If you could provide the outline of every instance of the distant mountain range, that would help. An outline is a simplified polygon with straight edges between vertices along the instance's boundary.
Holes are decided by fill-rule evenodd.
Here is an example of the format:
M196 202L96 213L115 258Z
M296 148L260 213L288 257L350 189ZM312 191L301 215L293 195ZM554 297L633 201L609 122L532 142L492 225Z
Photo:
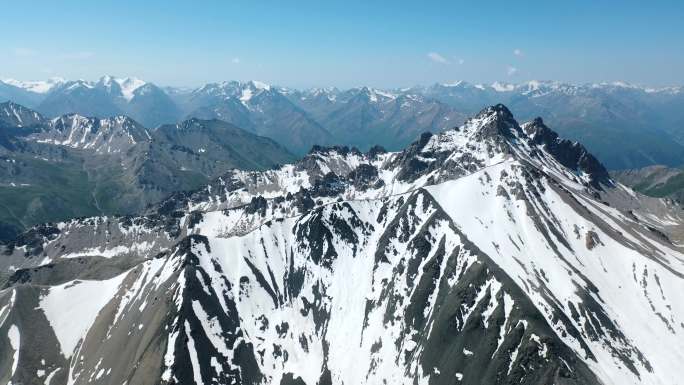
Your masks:
M655 165L638 169L622 170L613 172L613 177L623 183L644 194L655 197L670 198L680 204L684 204L684 169L669 167L661 165Z
M664 200L646 197L612 180L603 165L581 144L563 139L539 118L519 124L504 105L486 108L461 126L434 135L424 134L400 152L388 152L376 147L366 152L347 147L316 147L299 161L262 171L231 170L196 191L175 194L137 215L82 218L34 227L11 242L0 243L0 384L138 384L421 385L670 385L680 383L684 353L684 246L671 233L681 237L684 214ZM172 133L197 130L202 121L192 120L172 129ZM186 147L201 151L189 138Z
M272 140L243 130L229 123L217 120L189 119L177 124L163 125L150 130L131 118L121 115L108 118L95 118L72 114L47 119L37 112L12 102L0 103L0 239L10 239L20 231L38 223L82 216L134 213L174 192L196 188L232 168L255 170L263 169L295 159L294 155Z
M437 132L459 125L468 116L491 104L506 103L517 116L528 120L539 114L564 136L584 143L610 169L627 169L656 164L678 166L684 163L684 96L683 87L649 88L622 83L608 83L577 85L555 82L532 81L520 84L495 83L490 85L479 85L463 82L387 90L364 87L342 90L334 88L319 88L300 90L271 86L256 81L211 83L195 89L162 87L137 79L106 76L96 81L53 79L41 82L24 82L9 80L0 83L0 100L11 100L32 108L49 118L71 113L87 116L107 117L125 114L150 129L163 124L172 124L192 117L224 120L253 133L271 138L301 156L314 145L343 144L357 146L363 151L378 143L391 150L402 148L425 131Z

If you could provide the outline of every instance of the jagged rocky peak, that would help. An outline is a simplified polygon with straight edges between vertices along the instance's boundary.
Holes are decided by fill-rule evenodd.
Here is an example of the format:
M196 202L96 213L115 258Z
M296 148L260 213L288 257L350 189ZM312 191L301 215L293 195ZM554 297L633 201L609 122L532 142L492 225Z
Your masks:
M524 124L522 128L525 133L530 139L531 143L539 145L542 144L547 144L555 141L560 137L557 133L544 124L542 117L536 117L531 121Z
M49 122L47 130L35 135L35 139L42 142L90 150L100 153L117 153L124 152L137 143L151 139L149 132L141 125L131 118L122 115L105 118L88 117L77 114L68 114L53 119Z
M580 143L560 138L557 133L545 125L541 117L537 117L530 122L523 124L522 129L528 137L530 144L542 147L556 159L560 163L571 170L585 174L588 179L590 184L595 188L602 189L601 185L608 186L614 185L608 172L602 164Z
M299 162L264 171L233 170L201 190L176 195L144 216L85 218L35 229L4 249L0 263L10 280L0 294L0 382L27 383L50 376L50 385L91 383L238 384L523 384L527 385L676 384L684 354L683 344L659 344L652 341L675 340L684 331L684 304L676 299L684 290L684 253L651 230L648 216L629 216L598 201L584 185L577 183L578 166L586 167L590 155L574 144L560 139L538 119L520 127L505 107L496 105L485 110L459 128L422 136L405 151L390 153L377 149L367 154L348 148L317 148Z
M517 136L522 133L521 129L519 125L508 108L502 104L499 104L485 108L472 119L478 123L478 138L485 138L499 136L510 138Z
M444 180L453 179L506 160L514 154L512 146L519 146L518 139L524 138L524 134L510 112L505 106L499 104L484 109L474 117L466 121L462 126L447 130L438 134L424 133L413 143L395 157L392 161L399 170L398 177L402 181L413 182L422 177L426 177L426 183L434 184Z
M436 135L425 134L406 149L400 157L412 164L413 169L420 165L417 176L427 171L438 167L441 171L439 178L430 181L444 180L480 169L513 158L523 161L546 162L552 158L598 190L613 184L605 167L581 144L562 138L545 124L541 118L519 125L508 108L501 104L486 108L460 126Z
M362 159L365 161L369 161L378 160L381 155L388 154L388 152L383 146L377 145L372 146L367 152L363 152L354 146L342 146L338 145L330 146L326 146L314 145L304 158L304 159L311 158L324 159L337 156L338 157Z
M387 153L387 150L382 146L378 145L374 145L369 149L368 154L371 157L375 157L378 155L382 154Z
M345 176L354 170L360 164L368 162L368 156L355 147L341 146L334 146L328 147L324 146L314 145L306 156L299 161L295 167L298 171L306 172L309 177L312 177L311 181L323 178L328 174L333 174L337 176Z
M121 134L132 135L137 140L142 140L147 137L145 128L133 119L127 116L121 115L105 118L88 117L77 114L70 114L57 117L51 121L51 126L58 131L69 131L77 128L84 129L89 129L93 134L101 131L105 134Z
M406 150L419 149L424 152L480 151L484 150L491 156L495 156L494 152L508 152L504 144L514 139L525 138L524 133L508 108L502 104L498 104L485 108L472 118L469 119L462 125L435 135L426 132Z
M585 182L597 181L594 187L608 184L602 168L587 152L574 153L579 147L572 146L567 150L562 149L571 142L561 141L562 147L551 140L552 147L537 141L539 136L528 136L521 128L505 106L499 105L487 108L461 126L438 134L424 133L412 144L401 152L388 152L378 146L364 153L353 147L339 146L328 147L314 146L305 157L293 164L287 164L262 172L230 171L208 187L196 192L183 195L178 202L168 202L170 206L180 208L189 203L191 207L201 207L205 210L215 210L250 204L251 194L273 197L299 193L302 189L316 201L330 199L340 194L348 199L356 197L377 197L389 193L399 193L420 187L457 179L503 163L512 163L532 169L529 174L539 178L547 170L552 169L581 184L579 188L591 186ZM558 137L550 129L548 135ZM290 212L290 207L279 207L284 210ZM275 202L271 207L276 210Z
M358 155L362 155L361 151L355 147L341 146L337 145L333 146L326 146L314 145L311 149L307 155L315 155L317 154L322 155L326 155L334 153L337 153L341 155L346 156L350 154Z
M561 141L562 146L558 146L554 140L551 147L538 141L540 136L527 136L504 105L498 105L487 108L461 126L438 134L424 133L412 144L401 152L388 152L378 146L364 153L353 147L339 146L328 147L314 146L304 158L293 164L285 165L263 172L230 171L209 188L183 197L205 208L219 209L249 203L251 198L243 196L245 191L251 194L264 194L272 197L279 194L296 194L303 188L315 199L342 194L347 198L355 196L376 197L389 191L395 193L459 178L505 162L513 162L522 166L536 168L553 167L580 183L585 175L584 181L600 181L605 184L606 178L599 163L594 164L590 155L585 152L573 153L580 147L570 146L569 151L562 148L571 142ZM557 138L556 134L545 127L547 134Z
M0 103L0 122L1 122L9 126L20 127L30 127L42 124L46 121L43 116L37 112L33 110L11 101Z
M204 120L194 117L190 117L192 118L179 122L176 126L176 128L180 130L192 130L200 128L202 128Z

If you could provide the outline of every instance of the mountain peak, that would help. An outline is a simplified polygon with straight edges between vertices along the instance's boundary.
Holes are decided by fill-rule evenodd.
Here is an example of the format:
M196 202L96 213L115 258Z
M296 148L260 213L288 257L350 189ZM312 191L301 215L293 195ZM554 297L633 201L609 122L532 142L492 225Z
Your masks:
M672 336L684 318L684 310L674 298L684 290L682 254L674 245L664 243L642 218L604 207L584 182L586 174L600 177L602 167L579 144L562 140L538 118L520 127L507 107L501 104L488 107L460 127L434 135L427 133L403 151L381 155L378 147L366 156L346 147L316 147L300 162L262 171L232 170L200 190L174 194L143 216L85 218L35 229L1 250L3 266L11 266L8 289L0 294L0 306L10 325L9 343L1 346L4 367L18 367L12 383L31 381L43 369L80 383L104 374L110 383L124 383L132 378L142 383L272 383L276 384L383 383L514 383L532 384L671 383L665 376L678 370L684 349L677 343L654 345L651 341ZM167 125L179 156L203 160L224 145L267 156L266 140L247 145L236 142L239 137L222 131L214 135L198 135ZM129 136L98 137L104 130L74 130L54 139L63 145L124 149ZM166 173L156 173L148 159L144 179L170 179ZM181 124L213 126L228 123L190 119ZM24 352L36 349L38 358L19 353ZM637 303L643 311L630 311Z
M443 83L438 83L433 86L439 87L452 88L468 88L473 86L467 82L462 80L461 80L456 81Z
M269 91L271 88L272 87L268 84L257 80L252 80L247 83L257 89L261 90L265 90Z
M313 154L327 155L333 153L338 153L344 156L351 154L362 155L361 151L355 147L350 147L342 145L328 146L314 145L311 149L307 155L315 155Z
M136 90L148 84L148 83L135 77L130 77L120 78L109 75L105 75L99 79L98 84L103 86L110 92L121 95L126 101L130 102L135 95Z
M4 79L2 82L9 85L23 89L27 91L39 94L45 94L49 92L54 88L63 84L67 82L65 79L58 77L53 77L45 81L22 81L14 79Z
M88 117L78 114L66 114L53 119L47 124L49 128L35 137L36 141L92 151L96 153L123 153L133 147L136 143L150 140L150 136L147 130L137 122L129 117L123 115L119 115L106 118Z
M11 101L0 103L0 122L3 122L12 126L22 127L33 126L44 122L43 116L33 110Z
M495 105L489 106L480 111L477 116L488 115L494 114L499 115L507 119L513 119L513 116L510 110L503 104L500 103Z
M592 186L598 189L602 189L601 185L612 185L609 174L603 165L580 143L560 138L557 133L545 125L541 117L538 117L530 122L524 124L522 128L529 139L530 144L543 147L549 153L562 165L574 171L584 173Z
M521 133L522 133L521 129L510 110L504 104L498 104L487 107L477 114L471 121L477 128L479 132L478 137L480 138L498 136L499 135L509 138Z
M498 82L499 81L492 83L491 88L498 92L507 92L514 91L515 89L515 85L510 83L506 83Z

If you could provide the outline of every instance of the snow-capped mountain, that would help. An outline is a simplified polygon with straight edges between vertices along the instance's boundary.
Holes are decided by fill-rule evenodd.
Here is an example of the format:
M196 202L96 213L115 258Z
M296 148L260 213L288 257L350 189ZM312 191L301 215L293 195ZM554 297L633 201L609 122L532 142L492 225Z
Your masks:
M31 107L34 107L40 103L40 101L44 99L45 95L27 90L23 88L8 83L4 81L0 80L0 102L4 102L11 101L15 103Z
M262 169L294 160L294 156L283 147L270 139L258 136L222 121L193 119L176 124L164 125L152 130L125 116L105 118L88 117L72 114L46 119L35 111L11 102L0 103L0 196L4 197L0 206L0 239L12 239L20 231L39 223L89 215L137 212L149 204L158 202L172 192L196 189L232 167L247 169Z
M207 84L196 88L161 88L152 83L132 77L121 78L105 76L95 81L54 79L43 82L24 82L9 80L0 83L0 101L10 100L34 109L49 118L72 113L103 118L121 115L129 116L150 129L194 117L205 119L220 119L252 132L275 140L302 156L314 145L340 144L358 147L364 151L377 143L393 151L403 148L425 131L437 132L459 125L465 118L480 111L484 106L503 103L523 119L528 120L540 115L564 136L582 142L611 169L637 168L654 164L678 166L684 163L684 108L683 87L644 87L621 82L576 84L554 81L533 81L518 83L473 84L463 81L387 90L370 87L360 87L342 90L333 87L299 90L269 85L259 81L227 81ZM622 146L614 145L619 140Z
M128 77L126 78L116 78L109 76L105 76L99 80L98 85L106 88L110 93L115 94L130 102L136 94L136 91L147 84L146 82L137 78Z
M118 115L127 115L132 117L148 127L153 128L163 123L174 123L182 117L178 106L172 101L165 91L153 84L134 77L119 78L111 76L104 76L96 81L76 80L67 80L60 78L53 78L46 81L21 81L9 79L0 82L0 101L9 100L37 110L47 117L55 117L68 114L77 114L102 118L107 118Z
M483 104L505 103L519 116L525 119L531 119L538 115L542 116L563 135L582 142L611 169L635 168L653 164L662 164L678 166L684 163L684 143L682 130L684 97L679 86L659 89L638 86L620 82L577 85L552 81L531 81L521 84L495 83L491 85L473 85L463 82L448 84L438 84L420 89L425 95L445 103L460 112L473 113L479 110Z
M465 115L436 100L425 97L421 94L402 91L387 91L366 87L361 87L343 91L332 88L292 92L288 94L291 100L329 130L336 139L336 142L367 149L375 144L380 144L390 149L400 149L417 138L423 132L437 132L459 125L465 119Z
M162 123L175 123L180 117L180 112L175 104L165 92L154 84L133 77L119 78L108 76L104 76L95 82L79 80L63 82L51 90L36 109L49 116L56 116L73 113L89 116L95 116L104 118L119 115L128 115L145 125L152 128Z
M538 118L520 126L506 107L498 105L485 109L460 127L435 135L426 134L400 152L388 152L376 147L365 153L344 147L316 147L299 162L260 172L232 171L193 193L178 193L140 216L87 218L36 227L4 247L0 266L8 274L0 298L0 382L67 384L95 383L378 384L676 384L684 352L684 307L679 297L684 289L684 253L665 234L682 223L681 213L660 200L644 197L611 180L605 168L580 144L561 139Z
M11 102L0 103L0 122L3 126L3 130L16 131L16 136L28 142L46 143L78 149L82 149L97 153L124 153L139 142L148 141L152 139L149 131L131 118L124 116L118 116L107 118L86 117L76 114L63 115L53 119L47 119L37 112L21 105Z
M295 152L300 153L305 153L315 144L327 144L332 143L332 137L329 132L302 110L296 106L277 88L257 81L242 82L233 81L227 82L208 84L193 91L188 95L178 99L181 105L185 105L186 116L207 119L218 119L230 122L238 126L275 140Z
M141 141L148 141L152 139L150 133L142 126L132 119L125 116L119 116L101 119L71 114L52 119L49 125L49 129L33 135L31 139L41 143L47 143L74 148L91 150L96 153L124 153Z
M31 127L45 123L45 119L37 112L16 103L10 102L3 103L0 103L0 123L6 127L10 126L15 127Z
M65 83L66 81L64 78L54 77L49 79L45 81L22 81L14 79L7 79L3 80L4 83L26 90L26 91L41 94L45 94L51 91L52 89Z

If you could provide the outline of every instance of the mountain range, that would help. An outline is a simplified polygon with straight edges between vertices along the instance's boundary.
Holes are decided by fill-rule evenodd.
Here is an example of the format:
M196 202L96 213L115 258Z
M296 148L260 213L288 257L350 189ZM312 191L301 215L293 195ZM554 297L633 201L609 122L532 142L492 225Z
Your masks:
M668 167L661 165L656 165L637 169L623 170L612 172L613 177L621 182L646 195L671 199L680 204L684 204L684 171L680 168Z
M294 155L270 139L258 136L222 121L193 119L149 129L128 117L120 115L108 118L87 117L75 114L64 115L49 119L34 111L12 102L0 103L0 239L10 239L27 228L39 223L100 214L124 214L137 212L176 191L194 189L206 183L231 168L262 169L294 160Z
M561 138L540 117L519 125L507 107L495 104L482 110L464 124L435 134L425 133L403 149L391 152L375 146L365 152L344 146L316 146L300 160L266 170L230 170L198 190L176 193L136 215L90 217L37 226L1 246L0 270L5 274L0 296L0 383L47 384L279 384L283 385L350 384L677 384L684 350L680 342L684 329L684 252L675 236L681 233L683 214L666 200L646 197L613 180L604 165L581 144Z
M50 118L71 113L104 118L121 114L129 116L149 129L193 117L205 119L220 119L257 134L271 138L301 157L314 145L351 145L365 151L377 143L391 150L401 149L426 131L437 132L460 125L464 119L487 105L505 102L517 116L528 120L540 115L565 137L582 142L610 169L629 169L658 164L675 167L684 164L684 94L681 87L650 88L621 83L608 83L577 85L548 81L534 81L518 84L494 83L488 86L462 82L386 90L364 87L341 90L334 88L319 88L300 90L271 86L257 81L212 83L193 89L162 87L137 79L106 76L96 81L54 79L43 82L20 82L12 79L0 83L0 100L11 100L31 108Z

